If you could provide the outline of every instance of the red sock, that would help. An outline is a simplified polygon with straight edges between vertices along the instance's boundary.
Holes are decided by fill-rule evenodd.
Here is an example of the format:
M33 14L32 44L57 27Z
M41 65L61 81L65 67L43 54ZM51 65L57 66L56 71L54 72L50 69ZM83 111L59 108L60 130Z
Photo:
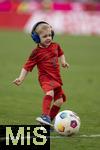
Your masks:
M52 96L48 95L46 95L43 100L42 111L43 114L48 115L49 115L50 109L52 98Z
M61 108L55 105L53 105L50 111L49 115L51 119L52 120L53 120L59 111L60 109Z

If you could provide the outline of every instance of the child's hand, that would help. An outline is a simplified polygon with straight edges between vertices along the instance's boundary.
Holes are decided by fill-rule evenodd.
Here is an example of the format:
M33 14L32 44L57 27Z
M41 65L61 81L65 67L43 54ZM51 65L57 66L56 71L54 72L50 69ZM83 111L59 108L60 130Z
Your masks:
M22 68L21 72L18 78L17 78L12 82L18 86L22 83L28 73L28 71L23 68Z
M18 86L22 83L22 80L19 78L17 78L12 82Z
M62 67L64 67L65 69L65 67L69 68L69 64L67 62L63 62L65 63L62 63Z

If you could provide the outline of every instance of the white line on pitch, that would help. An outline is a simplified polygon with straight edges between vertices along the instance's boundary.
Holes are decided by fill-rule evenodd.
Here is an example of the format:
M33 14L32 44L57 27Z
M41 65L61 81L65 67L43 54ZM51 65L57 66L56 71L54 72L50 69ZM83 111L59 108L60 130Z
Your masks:
M93 134L89 135L79 135L79 137L91 137L89 138L96 137L100 137L100 134Z
M47 138L54 139L67 138L71 138L69 137L74 138L100 138L100 134L93 134L89 135L83 134L85 135L81 135L67 136L47 136ZM21 139L26 139L37 138L33 136L32 136L30 137L21 137ZM6 140L9 138L3 137L1 138L0 139L1 141ZM39 138L46 138L44 137L40 136L42 137ZM17 139L17 138L16 137L16 139ZM19 139L19 138L18 137L18 139Z
M49 138L53 139L53 138L55 139L58 138L56 139L60 138L58 139L63 138L71 138L69 137L74 138L100 138L100 134L85 135L84 133L84 135L80 135L68 136L52 136Z

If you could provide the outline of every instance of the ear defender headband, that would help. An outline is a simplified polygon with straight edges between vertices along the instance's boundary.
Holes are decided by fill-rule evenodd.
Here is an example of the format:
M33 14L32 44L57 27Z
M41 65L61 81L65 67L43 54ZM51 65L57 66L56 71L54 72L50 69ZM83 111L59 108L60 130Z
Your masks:
M32 39L37 43L40 43L41 41L41 40L37 32L35 31L38 25L42 24L46 24L50 25L46 22L42 21L38 22L33 26L33 28L31 34ZM51 35L52 33L52 40L54 36L54 32L53 29Z

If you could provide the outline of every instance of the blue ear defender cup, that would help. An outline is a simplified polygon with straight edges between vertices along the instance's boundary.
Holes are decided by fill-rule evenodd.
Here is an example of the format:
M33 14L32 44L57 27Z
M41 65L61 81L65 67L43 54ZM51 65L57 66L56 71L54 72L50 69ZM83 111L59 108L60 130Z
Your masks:
M38 33L35 32L36 29L38 25L43 24L41 23L48 24L47 22L41 21L37 23L33 26L33 28L31 34L32 39L37 43L40 43L41 41L39 36ZM54 36L54 31L52 29L52 40Z
M31 33L31 36L33 40L37 43L40 43L40 38L38 34L34 31L34 32Z

